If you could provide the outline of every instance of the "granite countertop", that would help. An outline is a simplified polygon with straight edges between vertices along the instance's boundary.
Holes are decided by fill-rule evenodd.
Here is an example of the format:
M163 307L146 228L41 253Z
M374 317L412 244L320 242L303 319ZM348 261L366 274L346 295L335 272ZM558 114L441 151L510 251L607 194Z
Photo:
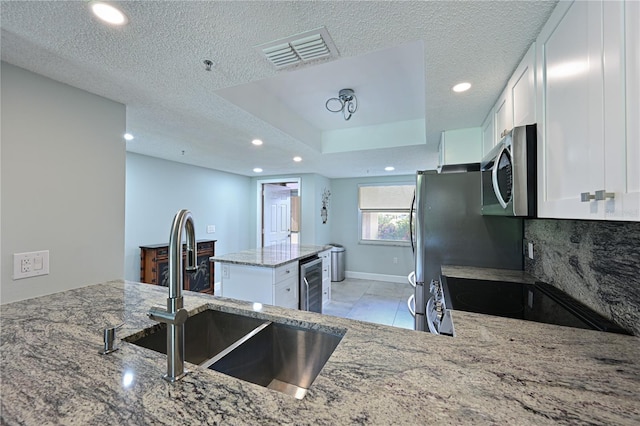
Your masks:
M485 268L468 266L448 265L441 265L441 274L447 277L478 280L510 282L525 284L534 284L537 280L532 276L526 272L518 270L499 269L491 268Z
M457 336L452 338L306 312L268 306L254 313L251 303L185 292L185 308L192 314L208 307L258 316L278 322L345 330L346 334L302 400L190 364L191 373L173 385L160 378L166 369L166 356L126 342L118 342L119 350L106 356L97 354L102 344L102 328L125 322L117 337L127 337L155 324L145 315L151 306L164 306L167 288L129 282L114 281L5 305L0 312L1 423L9 425L26 424L152 424L156 425L231 424L311 424L315 425L444 423L449 424L639 424L640 416L640 338L461 312L453 312Z
M276 267L292 261L316 254L322 251L330 249L333 246L323 245L304 245L292 244L285 247L277 246L273 246L251 249L235 253L232 253L211 257L211 261L244 265L267 267Z

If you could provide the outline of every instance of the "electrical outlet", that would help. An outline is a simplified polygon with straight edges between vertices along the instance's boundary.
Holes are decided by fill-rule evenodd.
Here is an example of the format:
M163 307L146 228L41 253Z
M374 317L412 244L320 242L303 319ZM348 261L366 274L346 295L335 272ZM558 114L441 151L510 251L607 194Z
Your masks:
M230 277L230 269L228 265L223 265L222 268L222 274L223 278L225 278L229 279Z
M208 225L207 228L207 233L215 233L216 231L215 225Z
M530 259L534 259L534 250L533 243L531 242L529 242L527 247L528 249L528 256Z
M25 258L21 259L21 273L28 273L32 271L32 264L33 262L31 258Z
M393 263L396 264L398 264L398 258L396 257L393 258Z
M49 250L42 251L21 253L14 254L13 279L16 280L36 276L45 275L49 274Z

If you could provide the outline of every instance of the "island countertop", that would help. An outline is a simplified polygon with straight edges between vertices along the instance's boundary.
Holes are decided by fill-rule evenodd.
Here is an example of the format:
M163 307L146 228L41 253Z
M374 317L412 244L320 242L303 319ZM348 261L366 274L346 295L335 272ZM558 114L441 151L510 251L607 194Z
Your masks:
M275 267L316 254L322 251L330 249L333 246L327 245L304 245L293 244L282 247L277 245L260 248L250 249L235 253L230 253L211 257L210 260L216 262L255 266L266 267Z
M346 330L346 334L302 401L189 363L190 374L173 385L160 378L166 369L166 356L126 342L118 342L119 350L106 356L97 354L102 344L102 328L124 322L118 340L156 324L145 315L151 307L165 305L167 288L129 282L114 281L4 305L0 313L1 423L9 425L26 424L168 424L311 424L315 425L382 424L633 424L640 423L640 340L636 337L569 328L463 312L452 312L458 337L440 336L313 313L266 306L255 312L251 303L185 292L185 307L191 315L208 308L237 312L296 325Z

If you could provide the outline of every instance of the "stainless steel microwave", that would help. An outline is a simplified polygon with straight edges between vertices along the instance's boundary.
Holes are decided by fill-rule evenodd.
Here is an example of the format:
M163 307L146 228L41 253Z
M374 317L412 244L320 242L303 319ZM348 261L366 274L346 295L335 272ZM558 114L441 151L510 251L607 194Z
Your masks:
M482 215L537 217L536 188L537 175L536 168L536 124L513 128L483 159L481 163L482 195Z

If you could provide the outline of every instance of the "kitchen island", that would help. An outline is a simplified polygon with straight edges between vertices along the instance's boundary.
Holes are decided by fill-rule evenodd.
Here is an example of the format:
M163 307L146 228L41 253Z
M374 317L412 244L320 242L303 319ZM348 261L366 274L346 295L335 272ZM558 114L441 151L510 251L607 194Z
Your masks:
M285 246L277 245L252 249L213 257L209 260L221 263L221 279L220 296L295 309L299 307L299 261L306 258L318 256L322 258L322 271L321 284L322 302L328 301L330 297L330 252L331 246L290 244Z
M118 340L156 324L145 315L152 306L164 306L167 295L166 289L130 282L114 281L4 305L0 313L1 424L68 424L165 424L169 425L222 424L302 424L325 425L364 424L578 424L638 424L640 420L640 340L636 337L576 329L462 312L453 312L457 336L452 338L272 306L256 307L251 303L186 292L184 303L190 315L208 308L225 310L288 324L345 332L344 337L302 400L204 368L188 364L190 372L182 381L171 384L161 378L166 369L166 356L127 342L118 342L119 350L108 355L99 355L104 327L125 323L118 333Z

